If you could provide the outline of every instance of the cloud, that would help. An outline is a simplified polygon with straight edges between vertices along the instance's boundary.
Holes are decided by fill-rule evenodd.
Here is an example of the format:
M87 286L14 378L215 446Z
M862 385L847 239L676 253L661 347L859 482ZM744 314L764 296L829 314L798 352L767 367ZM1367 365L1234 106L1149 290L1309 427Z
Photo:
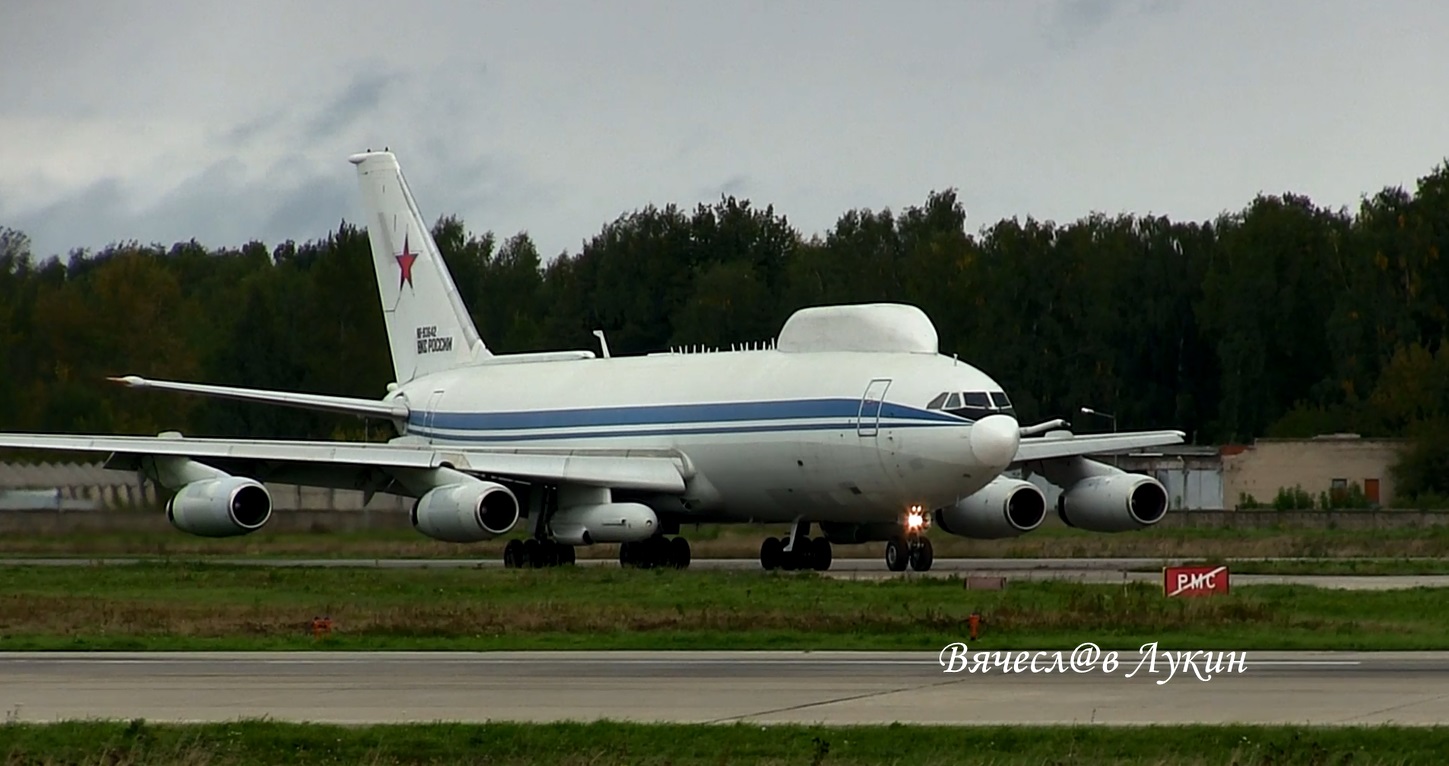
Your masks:
M426 217L458 213L475 231L529 232L545 255L576 247L624 211L673 202L686 209L731 194L777 208L808 235L826 229L847 209L919 205L932 189L958 188L976 226L1014 215L1066 220L1097 210L1151 212L1201 220L1246 204L1257 191L1297 191L1325 204L1353 204L1361 194L1416 179L1442 160L1449 101L1436 98L1446 58L1438 32L1449 22L1449 6L1407 0L1392 14L1338 0L1284 0L1272 3L1088 2L978 4L848 0L707 7L652 0L616 7L551 0L424 5L399 26L375 23L396 9L384 0L323 0L302 4L263 0L264 8L204 0L179 5L141 0L122 11L68 14L43 3L22 3L0 28L0 134L6 136L6 162L0 166L0 222L26 230L42 254L130 239L167 242L195 238L217 245L321 237L357 209L349 153L388 145L397 152ZM165 39L166 45L135 46L134 39Z
M312 141L325 140L342 132L346 128L350 127L359 119L372 113L380 106L389 87L404 81L404 76L396 72L371 72L357 75L341 94L312 118L303 133L303 137Z

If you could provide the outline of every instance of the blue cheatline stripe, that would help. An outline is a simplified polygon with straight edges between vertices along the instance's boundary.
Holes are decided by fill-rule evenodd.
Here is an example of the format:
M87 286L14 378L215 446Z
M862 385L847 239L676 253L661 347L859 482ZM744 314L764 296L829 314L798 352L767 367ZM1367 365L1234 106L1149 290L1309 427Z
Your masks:
M724 403L630 406L508 412L435 412L428 424L428 412L413 411L408 418L411 425L427 424L434 428L459 430L492 431L603 427L756 421L779 421L834 418L857 418L861 404L859 399L838 398ZM881 407L879 418L959 424L971 422L954 415L886 402ZM875 420L874 413L866 413L866 420Z
M408 434L448 441L471 442L513 442L547 440L614 438L649 436L680 436L825 431L856 431L857 424L853 420L848 422L793 424L694 427L603 431L554 431L519 434L477 433L446 433L417 426L409 426ZM889 429L948 426L953 424L929 422L895 423L881 422L879 429ZM970 421L957 420L954 425L971 425Z

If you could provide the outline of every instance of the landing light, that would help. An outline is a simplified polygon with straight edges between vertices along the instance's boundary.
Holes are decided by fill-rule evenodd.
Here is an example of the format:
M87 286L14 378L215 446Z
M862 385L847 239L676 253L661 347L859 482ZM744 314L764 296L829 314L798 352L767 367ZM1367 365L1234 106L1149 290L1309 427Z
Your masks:
M908 512L906 523L907 529L911 531L917 531L925 527L926 521L923 508L918 505L911 507Z

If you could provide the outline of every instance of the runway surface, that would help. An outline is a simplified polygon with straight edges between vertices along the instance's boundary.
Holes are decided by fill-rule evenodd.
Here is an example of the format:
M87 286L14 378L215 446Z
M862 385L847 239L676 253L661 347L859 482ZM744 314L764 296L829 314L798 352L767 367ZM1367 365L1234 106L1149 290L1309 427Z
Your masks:
M1449 653L1248 653L1244 672L1217 675L1207 682L1181 672L1164 684L1166 664L1159 659L1158 673L1125 677L1137 664L1137 652L1123 653L1121 666L1109 674L1098 665L1084 673L944 672L936 653L666 652L533 652L525 653L311 653L59 654L0 653L0 707L9 719L30 722L83 718L143 718L153 721L222 721L265 716L279 720L349 723L514 720L520 721L613 720L690 722L915 723L956 724L1027 723L1045 724L1294 723L1333 725L1389 723L1430 726L1449 719Z
M889 573L880 559L834 559L831 570L822 574L831 578L861 580L921 577L1003 577L1011 581L1068 581L1088 583L1162 582L1161 566L1185 563L1187 559L1128 558L1037 559L1018 558L976 559L936 559L930 572ZM495 559L332 559L236 558L183 556L169 561L201 561L212 564L269 567L321 567L399 569L451 568L499 569L503 562ZM1291 584L1350 590L1387 590L1426 587L1449 587L1449 574L1427 575L1289 575L1232 573L1231 578L1234 585ZM139 557L0 558L0 566L62 566L121 565L168 560ZM695 559L691 564L691 569L758 571L759 563L752 559ZM617 562L609 559L579 559L580 566L617 566ZM1255 559L1255 561L1296 561L1302 559Z

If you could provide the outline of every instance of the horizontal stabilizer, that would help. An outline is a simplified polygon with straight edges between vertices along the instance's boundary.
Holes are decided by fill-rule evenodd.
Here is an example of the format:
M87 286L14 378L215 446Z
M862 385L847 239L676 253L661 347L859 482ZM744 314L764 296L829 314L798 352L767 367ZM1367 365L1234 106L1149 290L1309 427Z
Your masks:
M1151 431L1108 434L1046 436L1020 439L1015 463L1092 454L1117 453L1143 448L1181 444L1185 439L1185 433L1178 431Z
M276 405L316 411L355 415L361 417L405 420L410 412L402 402L388 402L356 398L210 385L168 381L155 381L132 375L108 378L132 388L170 391L209 397Z

